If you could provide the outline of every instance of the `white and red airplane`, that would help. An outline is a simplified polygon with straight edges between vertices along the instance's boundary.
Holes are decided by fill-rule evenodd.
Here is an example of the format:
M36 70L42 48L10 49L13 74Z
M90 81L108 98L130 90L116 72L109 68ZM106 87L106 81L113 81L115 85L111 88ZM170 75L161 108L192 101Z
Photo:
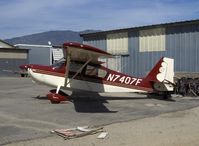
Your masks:
M162 57L159 61L147 76L143 78L139 78L132 76L127 75L107 68L101 65L104 63L99 61L100 57L107 58L112 57L112 55L106 52L94 47L87 45L73 42L63 43L64 58L60 60L54 64L50 66L35 65L33 64L20 66L20 68L26 68L29 74L34 81L51 86L56 87L56 90L51 90L49 94L47 95L49 100L53 103L58 103L68 99L59 89L72 90L80 90L99 93L104 92L134 92L157 93L168 93L174 89L174 60L170 58Z

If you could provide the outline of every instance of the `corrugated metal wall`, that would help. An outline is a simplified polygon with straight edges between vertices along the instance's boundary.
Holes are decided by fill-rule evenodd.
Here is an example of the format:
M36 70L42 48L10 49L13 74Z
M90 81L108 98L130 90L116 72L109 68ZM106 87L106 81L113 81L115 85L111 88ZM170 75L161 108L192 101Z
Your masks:
M166 30L167 35L166 38L166 46L167 50L166 55L169 56L173 57L175 60L175 71L182 72L199 72L199 28L199 24L197 25L193 25L177 27L168 27Z
M11 76L18 75L17 72L18 74L20 70L19 66L23 64L28 64L28 58L24 59L0 59L0 76Z
M27 52L19 52L18 50L14 51L16 50L11 51L7 49L4 49L4 51L1 51L0 54L0 58L3 59L26 59L28 56Z
M92 38L92 36L84 38L84 39L83 43L86 44L93 46L94 46L103 50L106 51L107 49L106 35L102 35L98 36L93 36Z
M122 72L130 75L134 75L140 77L147 75L147 74L153 67L158 61L161 57L165 56L166 57L170 57L175 59L175 67L174 65L175 72L199 72L199 24L194 24L190 25L172 26L167 26L165 29L166 40L165 41L166 51L162 51L148 52L140 52L139 49L139 30L131 31L129 29L128 36L128 48L129 54L124 56L121 56L121 70ZM84 43L90 44L103 49L104 50L106 50L106 40L104 39L96 39L100 37L95 38L95 36L92 36L92 38L84 38ZM102 37L105 38L107 37Z
M135 31L133 31L129 32L129 54L130 60L131 66L130 64L131 70L128 74L133 75L140 77L146 76L156 63L163 55L164 57L165 51L161 51L157 52L158 51L152 52L140 52L139 49L139 30Z
M31 50L30 48L29 55L29 62L32 64L36 64L47 65L51 65L52 61L51 59L52 59L51 57L52 57L52 53L50 52L50 48L32 48ZM51 56L50 58L50 54Z
M132 73L131 62L129 55L124 55L126 56L121 56L121 72L127 74L128 74Z
M29 63L32 64L50 65L51 65L52 61L52 56L53 58L52 54L51 49L50 47L43 47L27 46L29 45L25 46L20 46L19 44L20 49L21 48L29 49Z
M20 70L19 66L23 64L27 64L29 63L28 60L28 50L22 50L14 48L1 48L0 51L0 76L11 76L20 75L18 74Z

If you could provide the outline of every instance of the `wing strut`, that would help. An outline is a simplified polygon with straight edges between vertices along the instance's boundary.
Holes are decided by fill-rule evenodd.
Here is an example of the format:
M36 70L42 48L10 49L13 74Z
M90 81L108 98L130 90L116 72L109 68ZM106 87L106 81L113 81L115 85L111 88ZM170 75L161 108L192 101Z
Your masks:
M71 78L69 82L67 82L68 75L67 74L67 77L65 79L65 88L71 81L71 80L75 78L82 70L92 59L91 57L90 59L86 61L84 65L81 66L81 68L79 68L77 72L76 71L75 76L74 74L72 78ZM69 74L69 68L68 68L67 73L68 74ZM68 60L68 58L67 56L67 62ZM67 63L67 67L68 66L68 62ZM70 60L70 59L69 58L69 60Z
M70 63L71 57L69 53L67 56L67 62L65 74L65 80L64 87L66 87L68 83L67 82L69 75Z

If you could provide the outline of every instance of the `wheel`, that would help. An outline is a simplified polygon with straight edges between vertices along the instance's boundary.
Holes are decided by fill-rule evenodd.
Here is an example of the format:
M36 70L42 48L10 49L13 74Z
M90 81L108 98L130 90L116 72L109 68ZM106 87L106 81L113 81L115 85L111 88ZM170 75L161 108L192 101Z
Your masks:
M56 101L50 100L51 104L59 104L60 102L61 101Z

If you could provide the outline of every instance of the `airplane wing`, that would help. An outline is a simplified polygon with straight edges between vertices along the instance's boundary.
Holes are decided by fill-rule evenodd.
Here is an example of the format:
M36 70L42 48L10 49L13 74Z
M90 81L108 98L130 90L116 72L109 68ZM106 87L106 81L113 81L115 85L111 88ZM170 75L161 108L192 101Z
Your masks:
M63 43L64 52L64 56L67 60L67 62L66 66L67 66L65 75L65 82L64 86L66 87L70 82L71 80L68 82L69 69L67 69L68 68L70 68L70 62L73 61L77 61L84 62L84 63L73 76L71 79L75 78L76 77L78 73L80 73L85 66L89 63L96 64L100 64L104 63L97 60L101 57L107 58L112 57L112 55L106 52L94 47L87 45L74 42Z
M70 55L71 60L74 61L86 62L86 61L90 60L89 62L93 64L99 64L103 63L97 60L102 57L107 58L113 57L112 56L112 55L104 51L94 47L87 45L74 42L68 42L70 43L65 43L63 44L63 48L67 50L65 52L64 50L65 57L68 55Z

